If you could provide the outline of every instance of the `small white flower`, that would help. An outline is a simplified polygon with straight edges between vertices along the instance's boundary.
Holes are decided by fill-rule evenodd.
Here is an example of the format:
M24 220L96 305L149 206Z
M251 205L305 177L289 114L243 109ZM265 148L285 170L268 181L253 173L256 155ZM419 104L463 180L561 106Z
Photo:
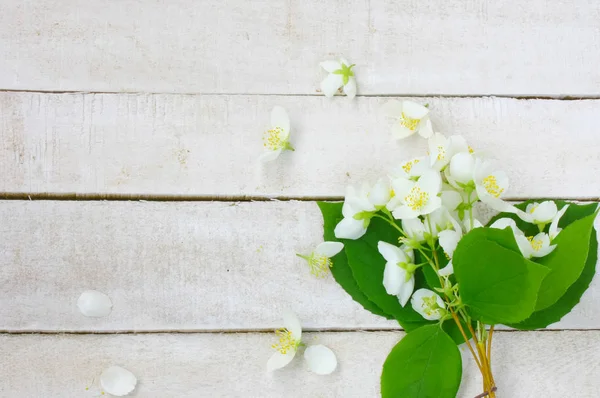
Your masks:
M516 242L522 254L525 258L538 257L542 257L550 253L555 249L556 245L550 245L551 240L548 234L541 232L533 237L526 237L524 233L517 226L515 221L509 218L501 218L493 223L490 227L493 228L500 229L511 228L513 232Z
M321 82L321 89L326 97L333 97L339 88L343 86L344 93L351 99L355 97L357 90L356 80L352 69L355 65L350 63L342 57L339 61L325 61L320 63L320 66L330 74Z
M523 235L516 235L515 237L518 245L521 252L525 258L540 257L546 256L553 251L556 247L556 245L550 245L551 241L549 235L540 231L536 236L532 237L527 237Z
M380 241L377 248L386 261L384 272L383 284L388 294L397 296L400 304L404 307L408 301L414 289L415 280L414 276L414 272L416 268L414 264L414 255L411 249L407 248L402 249L386 242Z
M402 220L402 229L406 237L401 238L402 243L407 245L408 247L415 248L420 247L420 244L425 242L428 239L426 238L432 234L429 228L419 217L411 219L406 219Z
M433 133L431 122L429 118L429 109L426 107L411 101L405 101L391 100L383 106L384 115L395 120L392 129L392 134L395 139L402 139L417 133L424 138L429 138Z
M271 345L276 351L270 358L267 363L267 371L270 372L282 368L291 362L295 355L301 343L302 331L300 322L296 315L290 311L286 311L283 316L283 322L284 328L274 331L279 339L278 343Z
M450 184L458 188L458 183L465 185L473 181L475 168L476 159L474 155L468 152L459 152L452 156L449 166L447 175Z
M429 170L420 177L416 182L412 180L401 178L395 179L392 183L395 195L387 205L387 209L391 211L396 219L409 219L418 217L420 215L430 214L441 206L441 200L438 194L440 193L442 182L438 171L433 170Z
M105 294L101 292L93 290L87 290L82 293L78 299L77 306L82 314L89 317L103 317L109 315L112 309L112 303L110 298Z
M308 263L311 274L317 277L323 277L327 275L333 264L331 258L340 252L343 248L343 244L339 242L322 242L317 246L313 252L308 255L296 254L301 258L305 259Z
M310 370L314 373L320 375L327 375L332 373L337 368L337 358L331 349L323 345L313 345L308 347L307 347L304 353L304 357Z
M421 176L427 171L429 171L428 158L424 157L415 158L408 161L404 162L398 167L392 170L389 176L393 179L401 178L408 179L416 179Z
M443 300L433 291L426 289L419 289L412 295L411 304L414 310L423 316L426 320L440 320L446 313L445 306Z
M521 217L531 217L514 206L500 199L508 188L508 178L505 172L494 169L492 163L476 158L474 174L474 180L477 194L480 200L489 207L500 212L508 212L517 214Z
M549 230L549 236L551 240L551 241L555 239L562 229L557 226L560 220L560 219L564 214L567 210L570 205L568 204L567 204L559 211L557 213L554 217L551 223Z
M344 204L342 208L343 219L339 222L334 231L336 238L341 239L357 239L364 235L372 217L378 209L386 206L392 195L392 190L388 178L380 178L372 188L365 183L358 189L351 186L347 187Z
M125 396L132 392L135 388L137 383L137 379L133 373L119 366L111 366L103 371L100 377L100 384L105 391L110 394L116 396Z
M528 204L524 213L517 214L525 221L538 225L542 231L546 224L551 223L556 216L558 212L556 204L552 201L544 201L546 202L538 203L536 202Z
M263 162L266 162L274 160L280 155L283 150L294 150L289 141L290 129L290 122L289 117L285 109L280 106L276 106L272 109L271 116L271 128L263 134L263 143L265 151L259 159Z
M438 171L442 169L451 162L450 161L454 155L460 152L468 152L469 149L465 139L461 136L455 135L447 138L443 135L439 133L434 133L428 140L430 162L430 166Z

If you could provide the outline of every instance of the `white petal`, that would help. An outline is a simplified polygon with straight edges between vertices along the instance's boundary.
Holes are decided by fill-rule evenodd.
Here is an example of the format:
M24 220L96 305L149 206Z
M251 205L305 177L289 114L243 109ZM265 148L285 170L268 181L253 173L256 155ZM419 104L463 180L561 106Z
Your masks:
M452 261L450 261L446 266L438 271L438 274L441 276L447 276L452 275L454 271Z
M440 175L440 173L434 170L430 170L422 175L417 182L417 186L421 188L425 192L429 193L430 196L434 196L438 194L441 190L442 182Z
M536 251L533 251L532 257L543 257L549 254L555 249L557 245L552 245L548 246L543 246L540 250Z
M502 218L497 220L489 226L491 227L489 228L502 229L511 228L514 234L517 235L517 234L522 235L524 234L518 227L513 219L509 218Z
M409 239L412 239L418 242L425 242L424 234L426 230L423 222L418 218L413 219L408 219L402 220L402 228Z
M477 193L481 201L489 207L497 211L502 212L508 212L516 214L519 214L520 210L515 207L515 206L503 201L502 199L489 195L485 189L486 188L480 187L478 184L476 187Z
M103 371L100 377L100 383L103 389L108 393L115 396L123 396L127 395L133 391L137 383L137 379L133 373L119 366L111 366Z
M457 153L462 152L468 153L469 151L469 147L466 141L463 136L458 135L454 135L449 137L449 148L450 156L452 156Z
M290 128L290 120L286 110L280 106L275 106L271 112L271 126L275 128L275 127L279 127L283 129L286 134L289 134Z
M444 308L445 306L441 298L434 292L430 290L426 289L419 289L414 292L411 300L411 304L414 310L423 316L426 320L437 320L441 318L441 314L437 311L429 314L425 312L424 299L426 297L436 297L436 301L439 307Z
M529 240L523 235L519 234L515 234L515 238L518 246L522 254L525 258L531 258L533 254L533 249Z
M302 335L302 329L300 321L296 315L296 314L289 310L285 310L283 314L283 324L286 329L291 332L292 336L295 340L300 340Z
M399 267L396 263L388 262L385 266L383 278L383 284L386 290L389 295L398 295L402 290L403 285L406 283L406 271L402 268Z
M339 239L350 239L354 240L361 237L365 234L367 230L364 226L364 220L357 220L353 218L346 217L339 222L336 226L334 230L335 237Z
M418 132L418 134L422 137L427 139L433 135L433 130L431 122L428 117L419 123Z
M405 127L399 123L394 123L391 130L392 132L392 137L397 140L403 139L410 136L416 132Z
M342 75L330 73L321 83L321 89L326 97L333 97L338 90L343 84L343 80Z
M552 222L549 229L549 236L551 240L555 239L561 229L557 227L560 219L564 214L567 210L570 205L568 204L562 207L557 213Z
M348 82L344 87L344 93L351 99L355 97L357 92L357 86L355 77L350 76Z
M462 197L458 192L450 190L445 190L441 192L441 198L443 206L451 211L455 211L462 202Z
M397 178L392 181L392 186L395 192L395 194L399 199L403 199L412 189L415 185L415 182L405 178Z
M332 257L339 253L344 247L343 243L337 242L333 242L324 242L319 244L314 251L317 255L328 257Z
M310 370L314 373L320 375L327 375L332 373L337 368L337 358L331 349L323 345L313 345L308 347L307 347L304 353L304 357Z
M462 237L462 233L456 231L446 230L440 232L438 236L439 236L439 242L444 251L448 256L452 257L453 253L456 248L458 243Z
M389 243L382 241L378 241L378 250L387 262L391 262L395 264L401 262L407 262L406 254L400 248Z
M470 154L466 152L461 152L453 156L450 162L449 172L453 179L461 183L465 184L473 180L475 161L474 157Z
M87 290L82 293L78 299L77 306L82 314L89 317L103 317L109 315L112 309L112 303L110 298L105 294L101 292L93 290Z
M534 220L539 223L543 223L545 224L551 222L558 212L556 204L552 201L545 201L535 208L533 214Z
M412 219L417 218L420 214L420 213L405 205L402 205L393 210L392 214L393 214L394 218L402 220L408 219Z
M259 158L259 161L264 163L272 161L278 158L282 151L282 149L277 149L279 150L271 151L267 151L262 154Z
M414 289L415 281L414 275L408 280L410 281L405 282L402 286L399 293L397 295L399 302L400 303L402 307L404 307L410 298L412 294Z
M294 350L290 350L286 354L282 354L279 352L275 352L269 359L267 363L267 371L270 372L282 368L291 362L297 352Z
M382 112L385 116L396 119L399 119L401 115L402 111L402 104L400 101L396 100L391 100L387 102L382 106Z
M429 109L424 106L411 101L403 101L402 106L402 110L404 114L408 117L412 119L421 119L425 117L429 113Z
M320 65L324 70L330 73L331 73L342 68L341 62L330 60L322 62L321 61Z
M371 190L369 195L369 199L372 204L376 206L382 206L386 205L389 201L391 197L391 188L389 180L386 178L380 178Z

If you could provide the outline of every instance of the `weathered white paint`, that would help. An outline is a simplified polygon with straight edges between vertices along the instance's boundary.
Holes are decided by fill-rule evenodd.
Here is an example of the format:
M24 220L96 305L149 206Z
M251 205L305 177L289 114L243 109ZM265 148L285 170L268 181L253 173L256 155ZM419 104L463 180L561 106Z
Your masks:
M41 0L30 2L3 0L0 16L0 89L46 90L225 93L315 94L324 75L318 66L319 62L342 54L357 65L355 69L361 94L482 94L595 95L600 92L599 48L600 38L597 22L600 18L600 4L596 1L484 1L442 0L426 1L358 0L325 2L316 0L262 1L127 0L123 1Z
M380 109L386 98L360 98L352 102L309 97L248 96L127 95L0 93L0 192L106 194L228 197L253 196L342 196L346 185L375 180L400 162L426 153L426 142L418 136L398 143L391 143L390 122L381 115ZM474 148L489 151L508 174L512 184L507 195L513 198L544 197L596 198L600 194L594 182L600 173L599 145L600 101L560 101L487 98L431 98L420 101L430 103L434 127L447 134L463 134ZM292 142L297 151L284 153L278 160L263 167L256 161L262 152L262 132L268 128L270 110L276 104L288 109L292 122Z
M378 396L381 367L391 349L404 334L397 332L345 332L335 333L305 334L307 344L326 344L337 354L339 368L330 376L318 376L309 372L300 354L289 367L268 375L265 370L266 361L273 351L269 348L276 338L273 334L193 334L123 335L0 335L0 345L3 359L0 363L0 394L6 398L39 397L87 397L85 389L104 368L116 364L133 372L138 377L138 386L133 396L149 398L156 397L206 398L211 397L335 397L362 398ZM577 397L582 398L596 397L600 386L599 372L600 331L575 332L499 332L495 334L492 359L499 398L528 398L542 395L549 398ZM467 350L463 348L463 382L458 398L471 398L481 392L481 377Z
M275 328L284 309L289 308L297 312L305 327L315 329L379 329L398 328L397 324L371 314L354 302L332 278L318 279L310 275L306 265L295 253L309 253L322 239L322 218L315 202L177 202L1 201L0 207L0 330L43 331L242 330L261 330ZM597 310L600 299L600 283L597 277L581 302L569 316L553 328L600 328L600 314ZM113 305L111 314L104 318L89 318L81 315L76 305L78 296L87 289L100 290L111 298Z

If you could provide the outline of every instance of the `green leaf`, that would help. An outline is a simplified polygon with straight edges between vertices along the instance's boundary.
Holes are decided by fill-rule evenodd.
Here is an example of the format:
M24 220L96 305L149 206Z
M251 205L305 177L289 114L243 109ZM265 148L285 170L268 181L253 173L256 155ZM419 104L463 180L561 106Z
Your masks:
M517 323L529 317L534 312L538 292L542 281L549 271L546 267L535 263L523 257L517 247L512 231L508 229L502 230L487 228L476 228L463 237L459 243L453 255L453 265L462 301L467 305L473 318L489 324L506 323Z
M542 283L538 296L536 307L536 311L547 308L555 303L565 294L567 290L580 276L585 266L588 255L591 234L593 230L593 225L596 213L574 222L561 231L557 237L552 243L558 246L548 255L538 259L537 262L547 267L551 270Z
M386 262L379 252L377 246L379 241L383 241L397 245L399 233L383 219L373 218L365 235L360 240L343 240L348 262L359 288L368 298L386 313L393 316L405 330L409 331L427 324L432 324L415 311L409 303L404 307L401 306L396 296L388 295L383 285L383 275ZM416 278L415 290L423 286L424 281Z
M519 323L507 325L511 327L522 330L532 330L542 328L559 321L575 307L579 303L580 299L589 286L595 274L597 260L598 242L595 231L593 232L590 241L589 252L585 267L577 281L570 286L565 294L553 305L543 310L534 312L529 318Z
M357 302L363 306L366 310L389 319L393 319L393 316L387 314L375 304L369 300L365 294L360 289L355 281L346 256L345 252L342 251L332 259L333 265L331 269L332 274L337 283ZM341 211L343 203L317 202L318 205L323 215L324 221L324 241L340 241L344 244L345 240L339 240L335 238L334 231L335 227L343 217Z
M459 388L462 375L462 362L460 353L455 343L438 325L428 325L417 329L407 334L392 350L385 361L381 378L381 388L382 398L454 398Z

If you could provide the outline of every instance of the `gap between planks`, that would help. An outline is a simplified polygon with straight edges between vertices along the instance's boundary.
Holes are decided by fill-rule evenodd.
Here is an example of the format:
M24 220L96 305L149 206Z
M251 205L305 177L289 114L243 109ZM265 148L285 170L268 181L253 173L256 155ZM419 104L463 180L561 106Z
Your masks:
M466 94L422 93L397 93L393 94L357 94L356 97L391 98L433 98L450 99L454 98L471 99L488 98L492 97L499 98L521 100L539 100L562 101L583 101L588 100L592 101L600 99L600 94L590 95L547 95L543 96L532 94L500 94L490 93L478 95ZM0 89L0 93L24 93L47 94L94 94L117 95L165 95L188 96L253 96L274 97L278 96L289 97L323 97L323 93L307 94L283 93L245 93L205 92L181 92L137 91L90 91L68 90L37 90L15 89Z
M252 195L232 196L219 196L153 195L117 194L43 193L24 193L20 192L12 193L0 192L0 200L53 201L137 201L160 202L238 202L299 201L307 202L320 201L343 201L345 197L339 196L256 196ZM503 198L505 201L520 202L527 200L558 200L588 202L600 202L600 197L538 197L518 198L509 197Z
M220 330L216 329L212 330L208 329L188 330L168 330L144 330L138 331L132 330L110 331L96 331L92 330L70 331L53 331L49 330L29 331L20 331L0 330L0 336L5 335L131 335L178 334L269 334L273 333L273 329L236 329ZM391 333L404 332L404 329L387 329L383 328L361 329L362 328L350 329L331 328L321 329L308 328L303 330L303 333L382 333L380 332ZM545 329L527 330L505 329L495 329L495 333L534 333L541 332L545 333L568 332L599 332L600 328L585 329L579 328L577 329Z

